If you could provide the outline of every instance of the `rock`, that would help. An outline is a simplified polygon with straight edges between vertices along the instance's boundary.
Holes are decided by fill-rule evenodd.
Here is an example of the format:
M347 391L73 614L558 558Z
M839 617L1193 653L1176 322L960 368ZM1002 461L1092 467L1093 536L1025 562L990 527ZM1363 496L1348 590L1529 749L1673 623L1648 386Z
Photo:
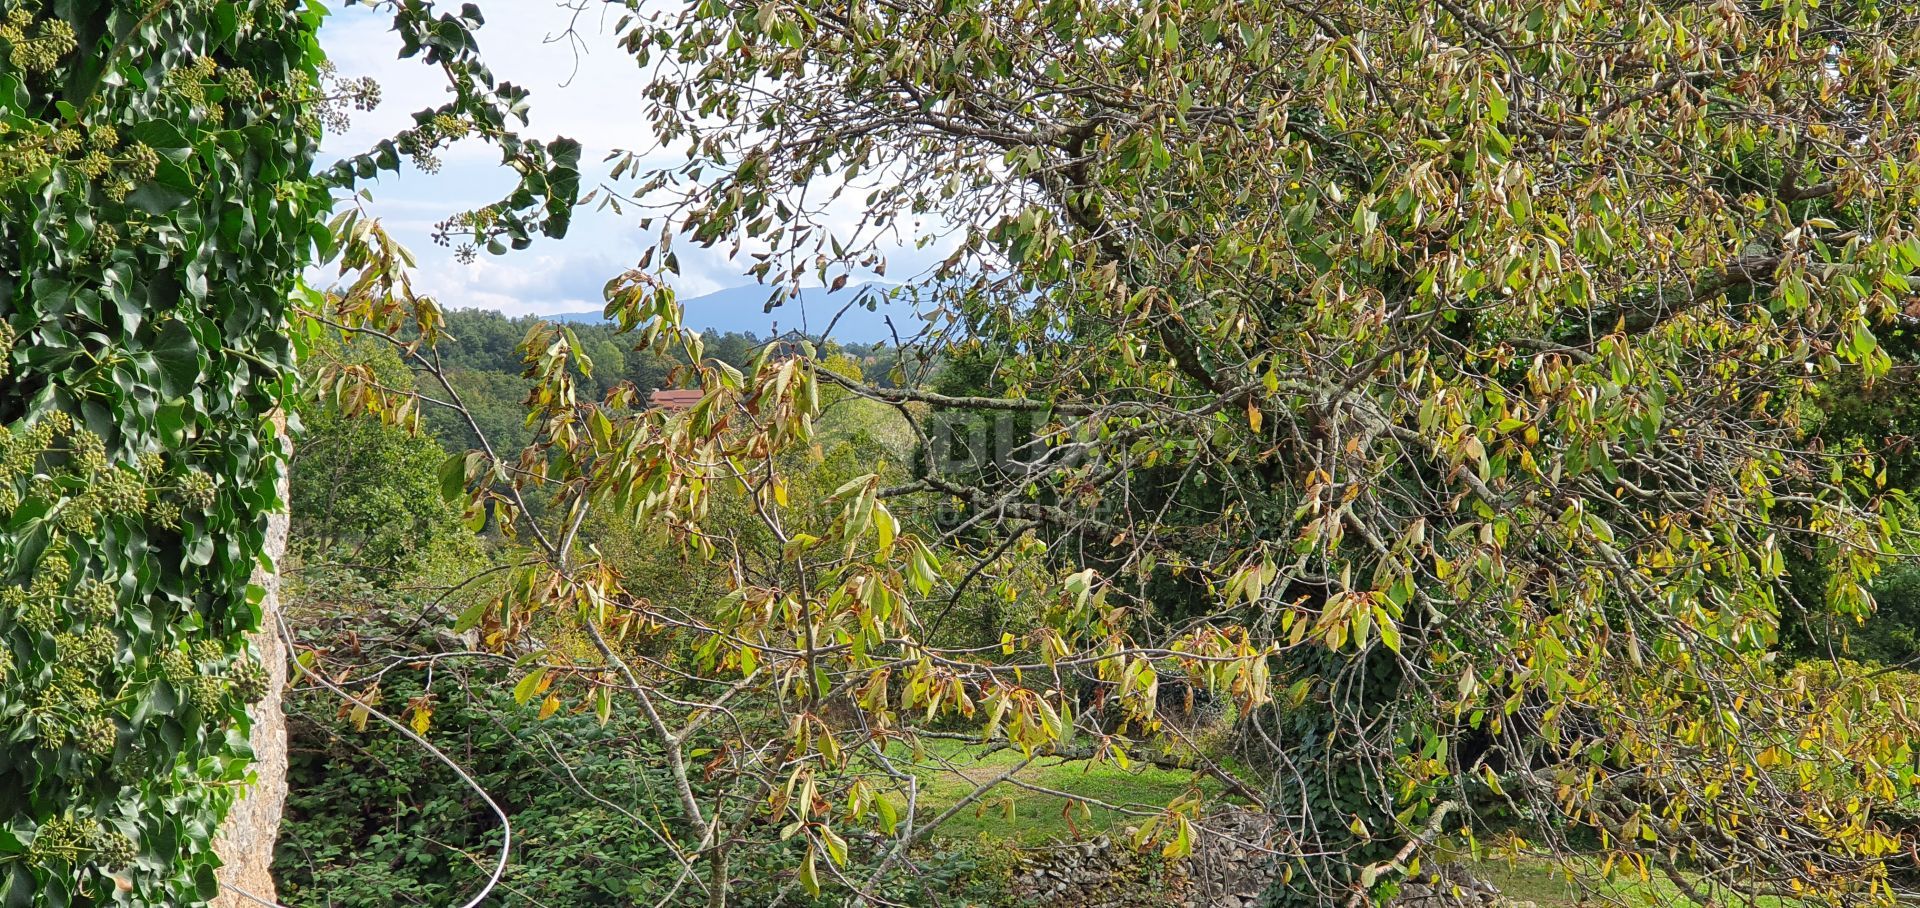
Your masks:
M1258 844L1271 842L1272 822L1266 815L1230 807L1203 819L1190 857L1163 863L1150 850L1144 853L1131 846L1139 828L1127 826L1124 838L1101 835L1076 843L1030 853L1023 868L1014 875L1017 900L1069 908L1258 908L1261 894L1278 873L1270 854ZM1444 908L1435 904L1407 908Z

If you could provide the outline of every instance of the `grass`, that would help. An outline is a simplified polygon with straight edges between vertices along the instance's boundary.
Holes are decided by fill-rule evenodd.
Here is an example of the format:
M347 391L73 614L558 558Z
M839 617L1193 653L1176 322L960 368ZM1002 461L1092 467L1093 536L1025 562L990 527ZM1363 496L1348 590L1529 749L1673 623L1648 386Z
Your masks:
M1196 793L1205 798L1220 798L1221 786L1213 779L1197 779L1194 772L1157 768L1137 761L1125 770L1110 762L1072 761L1041 757L1011 777L1021 782L1074 796L1073 800L1004 782L942 824L933 835L950 840L971 840L986 836L1033 846L1103 833L1117 834L1129 825L1140 825L1146 818L1079 799L1150 813L1184 795ZM956 741L929 740L922 758L912 766L921 781L919 822L927 822L1026 758L1015 749L991 750ZM898 759L912 759L903 746L890 755ZM904 806L904 794L895 799Z
M1125 770L1110 762L1072 761L1041 757L1010 777L1029 785L1065 793L1068 797L1002 783L943 823L932 835L948 841L1003 841L1029 847L1103 834L1118 835L1127 827L1141 825L1151 813L1180 797L1196 794L1214 803L1225 797L1221 784L1190 771L1163 769L1137 761ZM1512 858L1463 862L1469 874L1492 884L1509 899L1546 908L1665 906L1690 904L1675 885L1657 872L1644 882L1618 870L1612 880L1604 879L1597 862L1576 860L1569 871L1543 856L1525 854ZM927 822L1021 762L1025 756L1012 748L992 749L952 740L928 740L918 759L903 746L894 746L888 755L920 778L919 822ZM1760 897L1748 908L1797 908L1797 901ZM894 800L904 809L904 792Z
M1604 879L1597 863L1581 860L1572 865L1573 879L1567 872L1545 857L1524 855L1510 860L1491 859L1465 864L1470 874L1495 886L1503 895L1517 902L1530 902L1542 908L1573 908L1577 906L1668 906L1692 904L1673 883L1656 871L1646 880L1640 880L1625 872L1617 872L1613 880ZM1751 902L1734 901L1746 908L1797 908L1801 903L1780 898L1760 897Z
M1610 885L1599 879L1597 873L1583 874L1576 880L1569 880L1563 871L1544 857L1521 857L1510 860L1489 860L1466 864L1470 875L1491 884L1511 900L1536 903L1541 908L1557 908L1606 902L1596 897L1609 894L1620 903L1631 905L1651 904L1661 895L1673 896L1671 884L1664 880L1632 885L1624 883Z

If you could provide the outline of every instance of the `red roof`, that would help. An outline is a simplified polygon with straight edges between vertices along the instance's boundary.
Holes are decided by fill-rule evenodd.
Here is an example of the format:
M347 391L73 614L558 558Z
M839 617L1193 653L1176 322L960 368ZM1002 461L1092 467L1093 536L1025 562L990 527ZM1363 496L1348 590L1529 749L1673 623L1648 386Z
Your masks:
M691 408L703 398L705 392L698 390L655 390L648 396L651 407L677 412Z

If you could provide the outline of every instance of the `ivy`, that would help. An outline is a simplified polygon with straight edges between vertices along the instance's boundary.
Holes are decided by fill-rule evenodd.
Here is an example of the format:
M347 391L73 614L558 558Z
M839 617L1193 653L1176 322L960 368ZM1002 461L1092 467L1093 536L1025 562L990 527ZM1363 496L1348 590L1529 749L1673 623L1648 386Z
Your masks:
M478 10L443 15L422 0L391 4L404 55L423 54L454 86L453 102L416 115L419 126L322 172L313 167L322 127L377 102L377 85L334 78L317 40L324 7L310 0L0 0L0 428L0 718L0 905L194 905L216 894L214 831L248 779L248 703L266 693L266 671L248 652L247 635L261 628L260 590L249 582L264 553L265 515L279 507L282 437L273 418L292 388L295 352L285 326L302 270L335 248L326 223L336 192L398 164L401 150L423 163L443 144L473 134L499 145L523 178L511 196L459 222L490 249L525 245L535 233L562 234L577 191L577 143L521 140L526 91L496 82L477 57Z
M487 247L524 246L535 232L562 234L578 188L578 143L523 140L510 127L526 120L526 91L495 81L478 59L478 9L443 15L421 0L390 4L405 57L424 51L455 89L453 103L418 114L416 128L318 174L313 164L323 125L341 125L345 108L372 108L378 85L335 79L318 42L324 7L312 0L0 0L0 381L0 631L6 644L0 688L0 905L195 904L216 894L212 836L248 778L248 704L267 693L267 672L248 652L248 634L262 629L253 569L264 565L265 514L278 508L282 439L273 416L291 392L294 352L285 322L302 270L337 246L325 225L336 191L398 165L397 149L426 162L440 145L473 133L500 146L523 180L509 198L460 220Z
M0 865L5 905L186 905L212 897L216 883L212 836L248 776L248 701L265 694L265 669L247 653L246 635L260 627L259 589L249 584L264 547L264 514L278 505L279 436L269 417L286 393L294 353L284 332L284 302L311 254L330 197L310 174L320 130L312 113L322 81L318 7L289 2L0 2L0 309L6 380L0 398L0 617L7 671L0 698L6 731L0 754Z

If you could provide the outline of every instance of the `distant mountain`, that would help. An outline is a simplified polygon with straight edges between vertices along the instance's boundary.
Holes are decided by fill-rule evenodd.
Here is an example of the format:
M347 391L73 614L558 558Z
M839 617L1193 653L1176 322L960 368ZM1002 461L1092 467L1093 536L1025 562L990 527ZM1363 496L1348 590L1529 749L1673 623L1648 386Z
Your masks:
M851 342L871 342L893 339L887 321L890 316L902 339L916 332L921 324L908 300L890 300L888 294L896 285L865 283L830 291L825 288L803 288L797 297L784 298L770 311L764 310L773 289L759 284L736 287L682 300L687 326L701 330L751 332L762 337L795 330L818 336L832 322L834 339ZM592 322L606 321L600 311L566 313L544 316L551 321Z

